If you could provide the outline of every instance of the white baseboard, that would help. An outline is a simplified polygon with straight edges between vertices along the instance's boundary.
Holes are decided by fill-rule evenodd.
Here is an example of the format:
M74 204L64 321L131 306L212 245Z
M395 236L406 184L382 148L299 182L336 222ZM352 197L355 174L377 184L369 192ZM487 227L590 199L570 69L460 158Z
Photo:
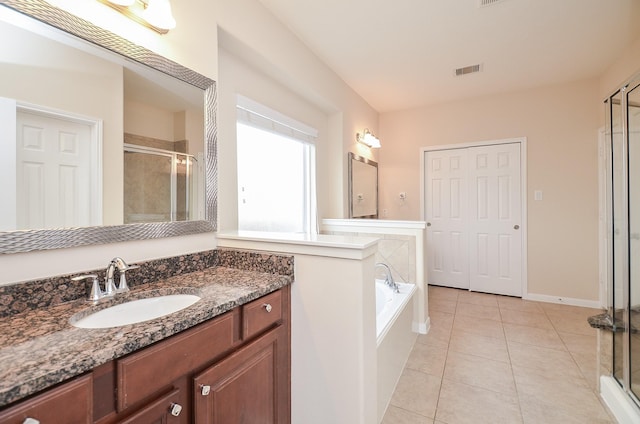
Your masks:
M524 294L523 299L528 300L559 304L592 308L598 309L602 309L600 301L596 300L589 300L556 296L529 293L525 295Z
M427 334L430 328L430 318L428 317L424 323L419 323L413 322L412 325L412 331L416 333L423 334Z
M600 376L600 394L604 402L619 423L632 424L640 424L640 410L636 404L623 391L611 376Z

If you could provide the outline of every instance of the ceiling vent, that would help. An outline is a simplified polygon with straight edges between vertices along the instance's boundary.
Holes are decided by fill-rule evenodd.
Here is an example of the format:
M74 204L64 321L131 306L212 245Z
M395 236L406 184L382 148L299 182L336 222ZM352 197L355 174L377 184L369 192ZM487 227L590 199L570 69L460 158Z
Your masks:
M483 7L493 5L501 2L504 0L478 0L479 4L479 7Z
M481 64L475 64L477 65L472 65L460 68L455 69L455 76L461 76L473 73L481 72L482 68Z

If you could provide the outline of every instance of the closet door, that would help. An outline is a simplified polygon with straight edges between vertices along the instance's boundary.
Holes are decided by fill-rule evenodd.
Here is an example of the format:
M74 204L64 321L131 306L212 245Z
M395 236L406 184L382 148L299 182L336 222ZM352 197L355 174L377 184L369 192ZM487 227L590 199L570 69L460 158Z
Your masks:
M522 296L522 248L520 143L509 143L483 146L425 152L425 219L427 223L428 284L469 289L475 291L516 296Z
M429 284L469 289L468 259L467 212L467 149L453 149L451 150L430 151L425 153L425 216L427 223L427 262Z
M471 290L498 294L522 296L521 275L522 241L521 218L520 144L501 144L491 146L473 147L468 149L469 211L468 215L469 231L469 286Z

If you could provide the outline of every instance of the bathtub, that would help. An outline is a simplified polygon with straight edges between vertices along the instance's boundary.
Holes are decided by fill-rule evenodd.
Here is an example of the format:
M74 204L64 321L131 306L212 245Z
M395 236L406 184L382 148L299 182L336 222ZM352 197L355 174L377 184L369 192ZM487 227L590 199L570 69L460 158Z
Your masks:
M400 293L397 293L382 280L376 279L376 324L377 344L379 345L393 325L394 321L403 310L412 298L416 290L416 285L407 283L397 283L399 288Z
M378 422L381 422L401 374L417 337L417 333L412 331L414 304L414 294L416 290L416 284L398 283L401 293L396 293L381 280L376 280L376 321L377 343L377 384Z

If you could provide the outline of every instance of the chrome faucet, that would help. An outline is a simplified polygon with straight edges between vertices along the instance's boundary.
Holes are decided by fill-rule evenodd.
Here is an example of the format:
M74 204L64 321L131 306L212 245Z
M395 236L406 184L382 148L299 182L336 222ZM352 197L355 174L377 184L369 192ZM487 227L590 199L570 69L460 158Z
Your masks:
M127 270L139 268L137 265L128 265L121 257L116 257L111 260L107 267L105 286L105 295L108 296L113 295L116 293L121 293L128 292L129 290L126 279L125 273ZM119 280L117 289L114 283L114 273L116 269L119 271Z
M78 281L86 279L92 279L92 288L89 296L88 301L94 302L107 297L113 297L117 293L121 293L128 292L129 290L126 279L125 272L128 270L139 268L137 265L129 265L118 256L110 261L107 267L105 279L105 286L104 291L102 291L98 277L96 274L90 274L77 276L72 278L72 281ZM115 286L114 281L114 275L116 268L120 273L118 287Z
M395 291L393 292L400 293L398 284L394 281L390 268L387 264L381 263L376 263L376 268L381 267L385 269L386 276L385 277L385 283Z

